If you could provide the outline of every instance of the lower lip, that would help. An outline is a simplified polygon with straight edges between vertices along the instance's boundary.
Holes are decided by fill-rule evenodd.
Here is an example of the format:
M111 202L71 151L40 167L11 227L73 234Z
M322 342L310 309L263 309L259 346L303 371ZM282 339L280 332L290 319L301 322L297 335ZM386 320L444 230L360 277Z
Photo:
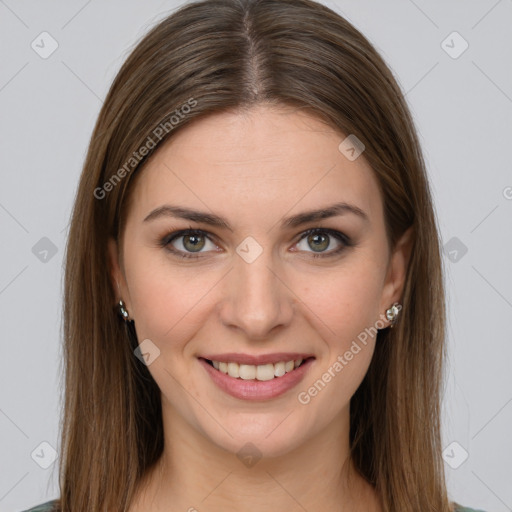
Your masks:
M285 393L297 385L304 377L314 360L314 358L309 358L300 366L282 376L267 381L247 380L232 377L216 369L208 363L205 359L199 358L199 362L203 365L215 384L222 390L233 397L246 400L268 400L279 396Z

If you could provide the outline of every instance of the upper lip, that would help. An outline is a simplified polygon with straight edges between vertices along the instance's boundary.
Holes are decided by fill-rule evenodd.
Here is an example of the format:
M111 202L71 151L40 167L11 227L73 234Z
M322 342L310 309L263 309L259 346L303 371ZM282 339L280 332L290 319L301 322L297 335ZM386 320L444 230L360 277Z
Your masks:
M239 353L228 353L205 355L200 357L213 361L226 362L235 362L239 364L254 365L261 365L282 362L286 362L291 360L306 359L314 356L312 354L304 353L299 353L284 352L280 353L277 353L258 355L259 356Z

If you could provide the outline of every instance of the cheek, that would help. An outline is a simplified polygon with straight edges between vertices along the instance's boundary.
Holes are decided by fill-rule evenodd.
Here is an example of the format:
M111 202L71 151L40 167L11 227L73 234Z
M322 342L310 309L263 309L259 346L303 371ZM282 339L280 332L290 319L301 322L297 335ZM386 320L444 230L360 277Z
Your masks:
M374 263L366 263L361 257L357 262L330 269L324 273L318 273L314 275L297 275L294 290L300 290L297 296L314 314L312 318L316 318L315 324L324 327L319 331L325 334L339 350L348 343L366 328L374 325L379 318L379 307L382 289L382 277L381 273Z
M125 267L134 319L136 323L138 336L140 340L147 338L165 343L171 340L180 340L189 338L199 325L197 318L204 309L207 299L207 292L214 287L218 277L206 269L199 271L193 271L189 268L170 262L168 256L162 251L148 250L133 254L131 258L126 260Z
M376 329L383 326L375 322L380 318L378 309L382 277L374 265L363 264L352 265L329 272L329 277L316 277L308 282L306 287L302 281L302 301L306 306L303 311L309 308L313 313L310 318L316 334L320 336L323 343L323 353L313 374L300 386L298 398L312 417L322 417L324 422L330 422L339 412L340 407L347 405L366 374L374 352L376 337Z

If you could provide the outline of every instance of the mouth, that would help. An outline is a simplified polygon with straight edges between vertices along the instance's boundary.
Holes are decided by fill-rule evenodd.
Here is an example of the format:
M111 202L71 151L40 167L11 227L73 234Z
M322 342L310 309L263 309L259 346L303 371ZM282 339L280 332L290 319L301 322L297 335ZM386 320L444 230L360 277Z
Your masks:
M258 365L242 364L232 361L220 361L199 357L199 361L218 388L233 397L245 400L268 400L279 396L294 388L304 377L314 363L315 356L308 356L303 358L291 359Z
M232 378L244 380L248 380L267 381L280 378L302 366L310 359L314 359L314 357L310 357L286 360L273 363L269 363L256 365L250 364L240 364L236 362L219 361L202 358L204 361L216 370Z

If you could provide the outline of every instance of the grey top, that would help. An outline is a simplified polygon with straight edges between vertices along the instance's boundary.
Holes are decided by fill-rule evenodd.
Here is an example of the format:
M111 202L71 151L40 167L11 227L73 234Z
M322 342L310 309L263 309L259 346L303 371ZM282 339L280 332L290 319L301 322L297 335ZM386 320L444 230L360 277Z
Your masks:
M58 501L56 500L52 500L47 502L43 503L22 512L53 512L52 506ZM465 507L455 502L456 505L455 512L486 512L482 510Z

